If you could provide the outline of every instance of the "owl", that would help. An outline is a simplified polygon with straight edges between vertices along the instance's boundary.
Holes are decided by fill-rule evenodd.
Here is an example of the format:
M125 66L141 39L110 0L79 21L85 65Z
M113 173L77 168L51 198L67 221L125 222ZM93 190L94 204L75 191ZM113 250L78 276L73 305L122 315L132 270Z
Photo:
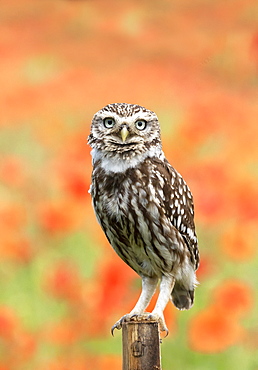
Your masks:
M142 278L142 290L139 298L134 308L115 323L111 330L113 335L114 329L121 329L123 322L133 320L157 320L161 331L168 332L163 312L170 299L179 310L189 309L194 303L194 292L197 282L195 271L199 264L199 254L194 222L194 206L191 191L182 177L170 164L163 153L160 135L160 126L157 116L154 112L136 104L116 103L107 105L96 113L93 118L88 142L92 149L91 153L93 162L92 181L90 189L93 205L97 219L111 245L120 258L136 272ZM153 311L149 313L145 311L159 283L159 294Z

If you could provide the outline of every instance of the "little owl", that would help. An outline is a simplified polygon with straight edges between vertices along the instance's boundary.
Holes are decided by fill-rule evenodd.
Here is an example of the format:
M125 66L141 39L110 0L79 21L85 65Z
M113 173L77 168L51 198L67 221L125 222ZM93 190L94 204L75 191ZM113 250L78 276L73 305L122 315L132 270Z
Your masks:
M179 310L189 309L193 305L194 297L194 290L197 283L195 272L199 264L199 257L197 239L195 232L193 198L190 190L183 178L167 161L162 150L159 121L155 113L139 105L120 103L106 105L94 115L88 141L92 149L91 153L93 161L92 183L90 191L96 216L110 244L123 261L131 267L142 279L142 291L138 301L133 310L116 322L112 328L112 335L115 328L121 329L122 323L131 319L144 320L157 320L160 325L160 330L168 332L164 317L163 312L170 299ZM160 291L155 307L151 313L144 312L155 291L160 280Z

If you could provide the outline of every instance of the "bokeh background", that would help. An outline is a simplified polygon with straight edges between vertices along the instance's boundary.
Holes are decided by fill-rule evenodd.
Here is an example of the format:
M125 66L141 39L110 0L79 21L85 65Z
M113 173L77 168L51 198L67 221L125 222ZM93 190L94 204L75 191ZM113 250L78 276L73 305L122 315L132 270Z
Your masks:
M88 370L121 369L121 332L117 331L114 338L110 336L110 328L117 319L132 308L140 292L140 279L112 251L95 220L88 191L90 182L91 160L87 139L93 114L108 103L119 102L137 103L155 111L160 118L164 150L168 159L187 181L194 195L196 212L196 223L202 257L198 275L200 284L197 290L195 306L188 312L179 312L170 304L164 313L171 334L162 343L163 370L182 369L258 369L258 319L257 310L258 260L257 255L258 185L258 1L240 0L217 1L201 0L123 0L68 1L62 0L0 0L0 273L0 370Z

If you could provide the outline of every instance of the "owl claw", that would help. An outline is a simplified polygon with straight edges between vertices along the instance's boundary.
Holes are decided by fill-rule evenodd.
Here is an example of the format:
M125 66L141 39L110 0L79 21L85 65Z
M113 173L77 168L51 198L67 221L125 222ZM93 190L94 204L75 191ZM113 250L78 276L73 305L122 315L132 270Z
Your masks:
M158 316L160 315L154 313L150 313L148 316L149 321L150 320L153 320L158 321L160 327L160 331L165 331L166 333L164 337L165 339L168 336L169 332L169 331L166 325L163 315L162 316Z
M118 323L120 322L118 322L114 324L111 329L111 333L114 338L114 331L115 329L120 330L122 326Z
M111 331L112 336L114 336L114 331L115 329L120 330L122 327L123 322L129 321L131 317L129 316L131 315L127 314L123 316L112 326ZM135 316L134 314L133 316Z
M148 313L140 314L134 313L136 314L127 314L123 316L112 326L111 331L112 336L114 336L114 331L115 329L119 330L122 328L122 324L125 322L134 321L139 321L148 320Z

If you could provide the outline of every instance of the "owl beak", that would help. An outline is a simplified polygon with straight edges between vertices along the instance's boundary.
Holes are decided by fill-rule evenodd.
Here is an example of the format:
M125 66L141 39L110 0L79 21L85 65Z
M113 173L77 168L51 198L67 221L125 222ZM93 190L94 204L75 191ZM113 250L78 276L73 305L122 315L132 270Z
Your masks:
M123 127L120 132L121 136L123 142L125 142L127 137L129 134L129 132L126 126L123 126Z

